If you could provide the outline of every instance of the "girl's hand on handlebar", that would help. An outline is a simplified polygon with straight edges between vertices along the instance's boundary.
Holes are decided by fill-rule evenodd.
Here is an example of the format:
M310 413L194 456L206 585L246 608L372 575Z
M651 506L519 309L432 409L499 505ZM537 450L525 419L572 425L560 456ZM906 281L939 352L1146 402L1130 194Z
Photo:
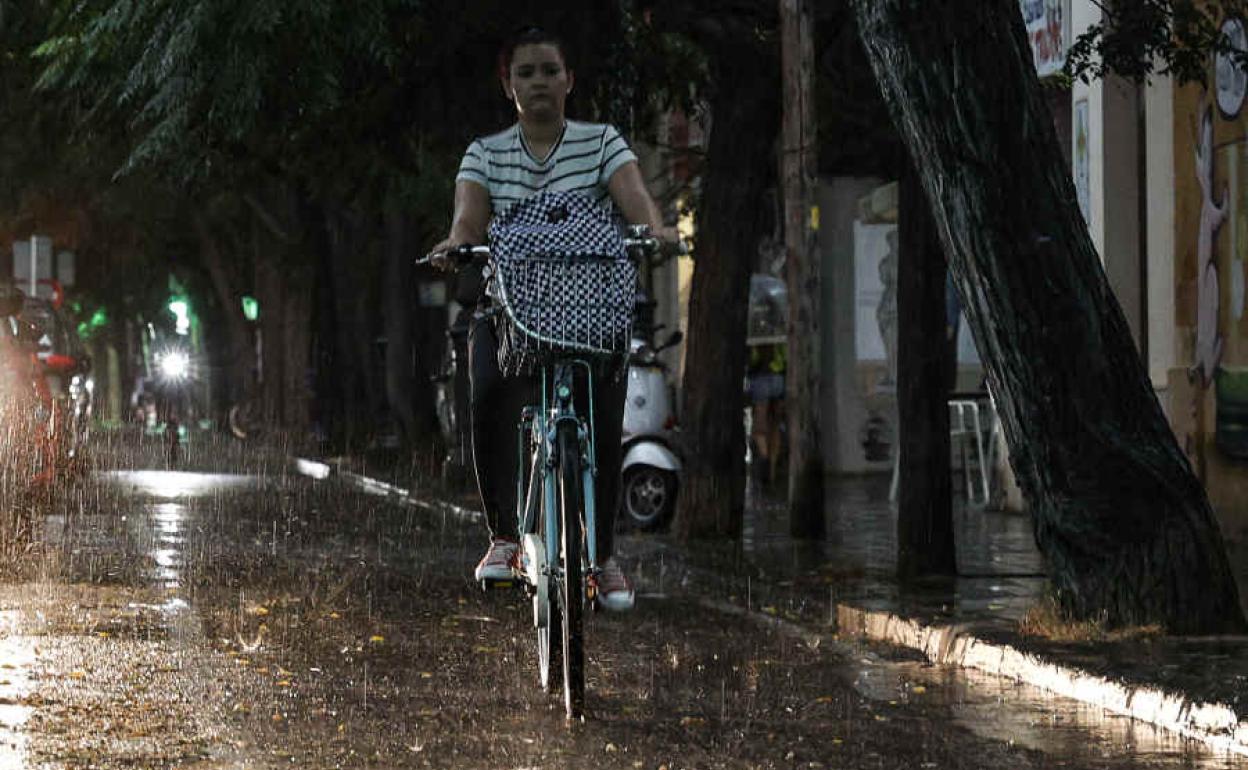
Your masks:
M449 257L449 251L461 244L448 237L433 247L423 260L418 260L418 262L424 262L437 269L444 272L453 268L452 260Z
M681 236L676 226L662 226L652 230L651 235L660 241L660 247L663 252L669 254L683 255L688 253L688 246Z

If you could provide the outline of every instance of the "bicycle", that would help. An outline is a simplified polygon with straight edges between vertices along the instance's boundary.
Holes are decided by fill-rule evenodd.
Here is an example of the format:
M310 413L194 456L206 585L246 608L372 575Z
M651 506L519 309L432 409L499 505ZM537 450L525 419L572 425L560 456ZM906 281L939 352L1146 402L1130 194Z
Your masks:
M616 274L599 281L581 281L598 286L627 284L627 328L616 330L612 340L582 334L578 340L559 335L559 318L529 335L536 341L532 356L534 373L540 372L540 403L523 408L518 425L517 519L520 527L522 565L515 582L531 597L537 637L539 680L546 693L555 694L562 686L566 716L571 720L582 716L585 698L583 608L596 606L600 569L596 545L595 477L598 471L592 396L596 365L614 357L623 363L631 337L632 297L636 282L636 261L658 250L659 243L644 226L631 226L622 242L629 260L599 260L598 267ZM544 286L569 284L572 272L594 269L594 261L535 255L514 261L506 270L512 272L512 288L524 282L521 272L565 274L545 277ZM493 254L489 246L463 246L440 254L460 267L473 260L492 260ZM490 312L503 315L506 323L521 325L505 291ZM492 261L493 280L498 281L503 268ZM586 394L584 415L577 410L580 392ZM550 307L553 316L563 309Z

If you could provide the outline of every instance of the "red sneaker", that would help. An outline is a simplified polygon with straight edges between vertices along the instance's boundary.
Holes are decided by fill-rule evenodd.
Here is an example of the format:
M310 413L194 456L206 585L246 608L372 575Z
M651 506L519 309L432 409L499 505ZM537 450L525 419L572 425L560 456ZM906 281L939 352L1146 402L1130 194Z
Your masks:
M516 541L501 537L492 539L489 548L478 564L475 570L475 580L479 582L486 581L504 581L514 579L519 568L519 547Z
M601 607L610 611L621 612L631 610L635 603L635 592L630 582L624 574L615 559L611 558L604 563L598 581L598 602Z

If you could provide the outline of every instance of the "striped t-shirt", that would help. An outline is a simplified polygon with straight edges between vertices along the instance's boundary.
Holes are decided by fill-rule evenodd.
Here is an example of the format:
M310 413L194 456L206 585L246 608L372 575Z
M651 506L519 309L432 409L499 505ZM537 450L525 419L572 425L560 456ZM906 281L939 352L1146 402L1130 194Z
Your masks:
M502 214L513 204L543 191L562 192L583 191L602 205L611 208L608 186L611 177L623 164L637 159L626 141L612 125L568 121L544 162L537 160L528 148L518 123L499 133L475 140L467 147L456 180L476 182L488 191L494 216Z

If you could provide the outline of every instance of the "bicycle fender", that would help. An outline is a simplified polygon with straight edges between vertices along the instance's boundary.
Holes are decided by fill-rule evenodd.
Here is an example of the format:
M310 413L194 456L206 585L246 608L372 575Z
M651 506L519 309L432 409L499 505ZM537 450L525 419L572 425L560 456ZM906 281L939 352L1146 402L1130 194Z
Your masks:
M677 472L681 471L681 463L675 454L667 447L659 442L641 440L634 443L628 448L621 464L622 470L626 470L633 465L647 465L668 471Z

